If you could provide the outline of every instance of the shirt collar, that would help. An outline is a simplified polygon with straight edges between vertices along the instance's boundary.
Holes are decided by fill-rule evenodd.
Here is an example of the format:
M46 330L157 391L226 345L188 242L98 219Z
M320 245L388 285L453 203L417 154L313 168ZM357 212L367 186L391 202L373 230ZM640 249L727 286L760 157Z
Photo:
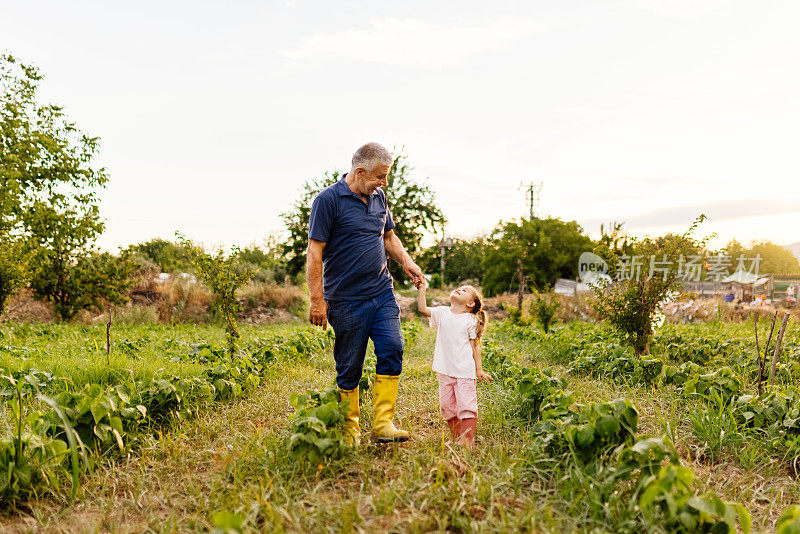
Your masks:
M354 196L360 200L362 200L360 196L356 193L352 191L345 181L345 179L348 173L345 173L342 177L337 184L337 192L339 196L345 196L349 195ZM380 188L379 188L368 197L370 198L374 198Z

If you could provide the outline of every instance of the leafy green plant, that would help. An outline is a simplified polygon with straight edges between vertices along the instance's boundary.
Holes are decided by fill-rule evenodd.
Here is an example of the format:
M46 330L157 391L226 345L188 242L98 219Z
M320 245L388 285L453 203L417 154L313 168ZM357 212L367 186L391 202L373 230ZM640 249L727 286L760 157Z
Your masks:
M545 401L554 399L549 399L552 395L562 392L566 387L566 381L553 377L550 372L536 369L530 369L517 380L518 407L521 415L526 419L530 421L537 421L542 415L542 410L546 406ZM571 399L567 406L572 403Z
M26 406L24 402L35 395L38 400L54 405L52 400L38 393L39 381L33 376L25 375L18 379L8 375L3 377L7 385L1 392L3 397L10 397L6 404L10 410L13 428L9 428L8 436L0 439L0 502L13 502L29 495L39 486L57 488L65 471L63 467L64 460L71 454L72 468L73 499L77 490L79 468L77 446L72 433L72 429L66 421L62 412L58 411L58 415L66 427L68 442L48 438L39 413L32 412L26 416Z
M214 307L222 316L225 321L228 340L228 353L232 359L238 349L238 341L240 337L236 318L240 310L240 305L235 292L252 278L253 272L239 268L238 248L234 247L233 252L226 257L224 251L220 250L214 255L208 253L178 233L178 240L190 254L197 274L209 288L215 296Z
M430 282L429 284L431 289L441 289L443 285L443 283L442 276L438 273L434 273L431 277Z
M702 367L693 362L687 362L679 366L666 366L664 370L663 382L666 384L672 384L682 387L691 377L702 373Z
M638 425L638 413L627 399L617 399L610 402L587 405L579 412L562 412L555 417L546 419L533 427L534 445L555 454L569 452L575 459L585 462L593 460L603 453L622 444L633 441Z
M796 505L791 505L783 511L776 525L776 534L800 534L800 506Z
M669 463L660 469L657 474L649 477L639 497L639 506L648 520L653 521L659 516L667 531L685 533L703 532L736 533L737 518L743 533L749 533L751 526L751 517L742 505L723 501L715 495L709 494L702 496L695 495L691 488L693 484L694 475L691 469L676 463Z
M729 368L723 368L714 372L701 375L697 374L692 375L684 384L682 393L686 396L696 395L708 399L713 399L714 394L718 394L726 403L735 396L741 393L743 387L742 380Z
M290 425L289 450L293 458L317 465L341 455L344 451L341 426L345 419L347 411L347 401L340 401L339 393L335 387L325 391L316 391L310 390L303 394L292 394L290 401L297 411Z
M603 343L599 343L592 346L579 349L575 352L576 358L568 370L577 374L587 374L591 376L610 378L614 381L631 384L642 384L653 385L658 383L663 366L663 361L659 359L639 359L630 354L627 348L619 345Z
M594 297L591 304L601 318L606 320L623 335L625 339L634 349L636 357L649 353L655 315L658 308L678 286L681 280L676 269L668 269L659 276L628 276L621 272L617 273L620 279L613 283L599 283L593 286ZM649 241L639 246L637 252L643 256L653 255L666 262L677 264L679 255L687 249L696 248L701 244L692 238L691 234L706 217L701 215L682 236L676 236L660 241ZM619 266L612 266L612 270L617 270Z
M533 299L530 303L529 308L530 315L536 319L542 327L545 333L549 333L552 324L561 305L554 293L546 293L536 292Z

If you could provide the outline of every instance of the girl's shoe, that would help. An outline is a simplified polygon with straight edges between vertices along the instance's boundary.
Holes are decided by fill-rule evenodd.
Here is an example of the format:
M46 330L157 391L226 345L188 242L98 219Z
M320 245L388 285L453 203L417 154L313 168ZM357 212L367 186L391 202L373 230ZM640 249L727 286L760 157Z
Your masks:
M473 448L476 433L477 419L476 417L472 418L467 418L459 420L458 424L459 442L464 444L469 448Z
M459 420L456 416L452 418L447 420L446 422L450 430L451 442L455 443L459 436Z

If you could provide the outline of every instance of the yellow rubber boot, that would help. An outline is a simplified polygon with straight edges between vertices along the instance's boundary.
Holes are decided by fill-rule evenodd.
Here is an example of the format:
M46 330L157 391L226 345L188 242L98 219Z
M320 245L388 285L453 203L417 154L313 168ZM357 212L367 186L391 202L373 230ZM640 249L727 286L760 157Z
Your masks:
M403 442L409 439L409 433L403 430L399 430L394 426L393 422L399 383L399 376L381 375L375 375L373 397L374 401L373 430L372 434L373 440L379 443L399 442Z
M348 401L349 403L347 414L344 424L344 439L346 444L352 446L358 446L360 443L360 436L359 417L360 413L359 402L359 387L352 390L346 390L339 388L339 392L341 401Z

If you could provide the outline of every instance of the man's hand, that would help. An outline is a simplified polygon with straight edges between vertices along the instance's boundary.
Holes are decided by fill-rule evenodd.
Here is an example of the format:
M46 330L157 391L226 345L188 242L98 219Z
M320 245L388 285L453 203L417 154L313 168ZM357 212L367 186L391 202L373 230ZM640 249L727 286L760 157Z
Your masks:
M420 285L424 283L424 276L420 268L414 261L409 259L403 266L404 271L407 276L411 279L417 289Z
M327 312L328 306L324 299L315 299L310 303L309 319L312 325L321 326L325 331L327 327Z

